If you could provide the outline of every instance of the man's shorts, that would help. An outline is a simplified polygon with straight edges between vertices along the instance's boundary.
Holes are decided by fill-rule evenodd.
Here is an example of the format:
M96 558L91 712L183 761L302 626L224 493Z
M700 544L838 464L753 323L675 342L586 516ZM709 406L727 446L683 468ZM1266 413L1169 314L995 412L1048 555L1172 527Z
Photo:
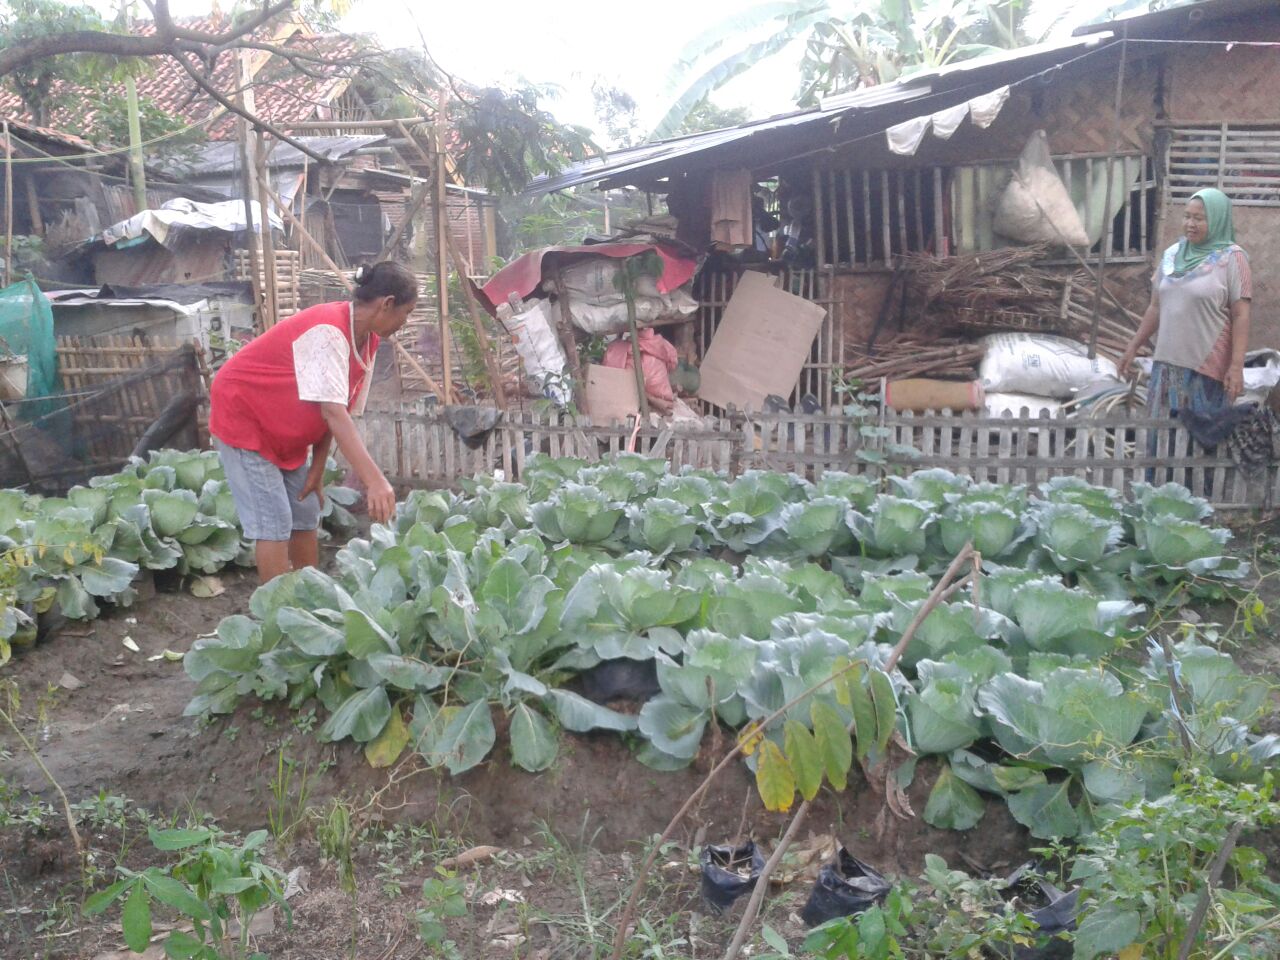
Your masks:
M286 472L256 452L229 446L215 439L215 443L241 523L245 538L252 540L288 541L294 532L317 530L322 508L318 497L313 492L300 502L298 498L305 484L308 470L307 464Z

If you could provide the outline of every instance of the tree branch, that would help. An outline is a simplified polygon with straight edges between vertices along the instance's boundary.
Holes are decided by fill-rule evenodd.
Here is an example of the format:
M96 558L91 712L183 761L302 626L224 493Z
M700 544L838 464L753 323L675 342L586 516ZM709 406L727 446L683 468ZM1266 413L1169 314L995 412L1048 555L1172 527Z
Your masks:
M158 34L163 31L166 36L214 46L222 46L230 44L247 35L251 34L261 26L277 16L293 9L296 0L279 0L275 3L264 7L255 14L243 20L234 23L230 29L218 34L211 34L180 28L174 24L168 10L167 0L158 0L156 8L156 25Z
M329 159L317 153L283 132L264 119L245 111L207 82L182 54L170 53L195 82L202 89L228 111L244 119L257 128L269 133L280 141L288 144L319 163L326 165L330 163Z
M80 30L25 39L20 46L0 48L0 76L5 76L38 60L67 54L86 53L120 57L142 57L162 55L169 51L169 41L164 37L117 34L102 31Z
M155 0L150 6L154 17L155 33L151 35L125 34L91 30L78 30L25 39L20 46L0 48L0 76L4 76L39 60L55 56L85 53L125 58L170 55L185 45L195 45L199 48L192 51L207 58L218 49L237 46L267 21L293 9L296 0L278 0L223 32L214 34L184 29L174 23L166 0Z

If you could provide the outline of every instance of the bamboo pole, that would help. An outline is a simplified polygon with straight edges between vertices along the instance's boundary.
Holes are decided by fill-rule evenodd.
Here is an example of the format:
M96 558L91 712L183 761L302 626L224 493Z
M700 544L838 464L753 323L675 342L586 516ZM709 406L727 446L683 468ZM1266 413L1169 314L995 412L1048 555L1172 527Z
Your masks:
M310 244L328 268L347 290L349 294L354 290L353 285L346 275L311 234L305 228L294 214L282 202L279 197L272 192L271 197L284 216L297 230L302 241ZM423 380L429 389L437 395L443 403L452 403L452 396L441 390L415 357L394 336L391 340L399 356L403 358Z
M444 96L442 92L438 102L435 129L435 189L433 199L433 209L435 226L437 299L441 347L442 373L446 394L451 394L452 382L451 357L451 341L449 327L449 309L447 256L445 236L448 230L447 218L446 171L444 140L446 125Z
M300 230L305 228L309 174L309 158L305 153L303 156L303 166L299 192L301 196L301 200L299 214L297 221Z
M1107 259L1107 250L1113 235L1113 223L1108 218L1113 186L1115 153L1119 150L1121 114L1127 56L1127 23L1120 43L1120 57L1115 94L1113 120L1113 149L1107 160L1103 214L1104 223L1099 252L1098 271L1093 303L1093 318L1087 355L1089 359L1095 358L1097 352L1098 330L1103 294L1103 281Z
M277 278L275 258L274 239L270 222L268 196L270 192L265 138L259 130L255 152L257 189L260 212L261 245L263 269L264 305L267 312L264 318L264 329L273 326L279 321ZM277 198L277 205L282 206Z
M634 373L637 390L639 408L642 418L647 421L649 413L649 408L642 365L642 360L638 342L638 333L634 295L634 288L631 275L626 272L626 266L624 262L623 270L626 298L627 316L630 339Z
M5 225L6 223L4 282L6 287L12 283L12 252L13 220L12 197L13 192L12 169L13 160L12 151L12 140L9 124L7 120L3 122L3 131L5 151Z
M263 292L263 284L259 277L259 251L254 229L252 200L254 193L252 186L253 167L250 161L250 132L248 120L240 119L237 124L241 170L241 185L246 227L245 234L249 277L261 329L266 329L267 310ZM251 80L246 51L241 49L237 54L240 88L239 97L241 108L250 114L254 108Z
M487 374L498 408L504 411L509 409L500 370L492 350L487 331L484 326L479 306L469 283L472 269L469 259L461 254L447 217L447 204L443 221L443 230L437 229L437 244L444 243L459 275L465 299L481 351ZM398 130L415 148L428 164L431 158L405 127L401 126ZM441 167L437 175L444 174Z
M586 385L581 368L568 298L562 269L557 268L554 281L560 313L557 324L557 331L567 358L575 390L578 395L576 402L579 410L589 415Z
M405 118L381 119L358 121L300 121L292 123L279 123L282 129L293 131L345 131L355 128L381 129L394 128L398 124L412 125L427 124L431 121L423 117L407 117Z
M43 235L45 229L39 206L38 198L33 177L28 174L24 180L25 190L33 232L39 235Z

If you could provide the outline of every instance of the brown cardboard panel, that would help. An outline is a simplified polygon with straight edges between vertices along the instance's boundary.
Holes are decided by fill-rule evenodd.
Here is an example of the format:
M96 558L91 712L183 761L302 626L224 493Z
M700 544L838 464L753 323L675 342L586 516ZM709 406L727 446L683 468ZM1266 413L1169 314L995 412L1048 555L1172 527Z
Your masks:
M634 370L621 369L592 364L588 366L586 374L587 386L587 407L593 422L601 425L616 421L622 422L631 416L637 416L640 411Z
M700 398L721 407L735 406L740 409L762 410L765 397L772 394L785 397L792 393L826 313L826 308L774 287L772 277L748 270L737 284L701 366Z

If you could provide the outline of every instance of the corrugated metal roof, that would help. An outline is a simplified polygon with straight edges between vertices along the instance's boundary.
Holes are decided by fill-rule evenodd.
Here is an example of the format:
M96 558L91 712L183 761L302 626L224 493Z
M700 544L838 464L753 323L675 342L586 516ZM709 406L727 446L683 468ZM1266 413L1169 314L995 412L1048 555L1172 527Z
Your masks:
M239 143L231 141L213 141L194 147L190 163L184 159L172 161L165 165L169 172L179 172L188 176L197 177L222 174L239 170L240 166ZM347 136L301 136L293 138L314 152L331 160L339 160L361 148L386 139L385 135L351 135ZM288 143L277 142L268 155L268 166L272 169L302 169L306 156Z
M1072 35L1081 36L1106 31L1119 32L1126 29L1129 39L1157 38L1179 33L1192 26L1245 16L1262 11L1274 13L1277 9L1277 0L1193 0L1153 12L1141 11L1076 28Z
M733 127L629 148L576 164L557 175L537 178L526 188L528 193L543 193L607 179L612 180L737 143L744 144L752 138L773 137L808 126L818 132L823 124L835 124L855 115L875 122L874 113L884 111L885 128L906 118L893 115L912 102L954 91L966 99L1029 76L1041 69L1070 60L1082 52L1111 40L1110 32L1019 48L912 74L890 83L823 98L818 108L790 113ZM949 105L940 102L928 105L929 112Z

